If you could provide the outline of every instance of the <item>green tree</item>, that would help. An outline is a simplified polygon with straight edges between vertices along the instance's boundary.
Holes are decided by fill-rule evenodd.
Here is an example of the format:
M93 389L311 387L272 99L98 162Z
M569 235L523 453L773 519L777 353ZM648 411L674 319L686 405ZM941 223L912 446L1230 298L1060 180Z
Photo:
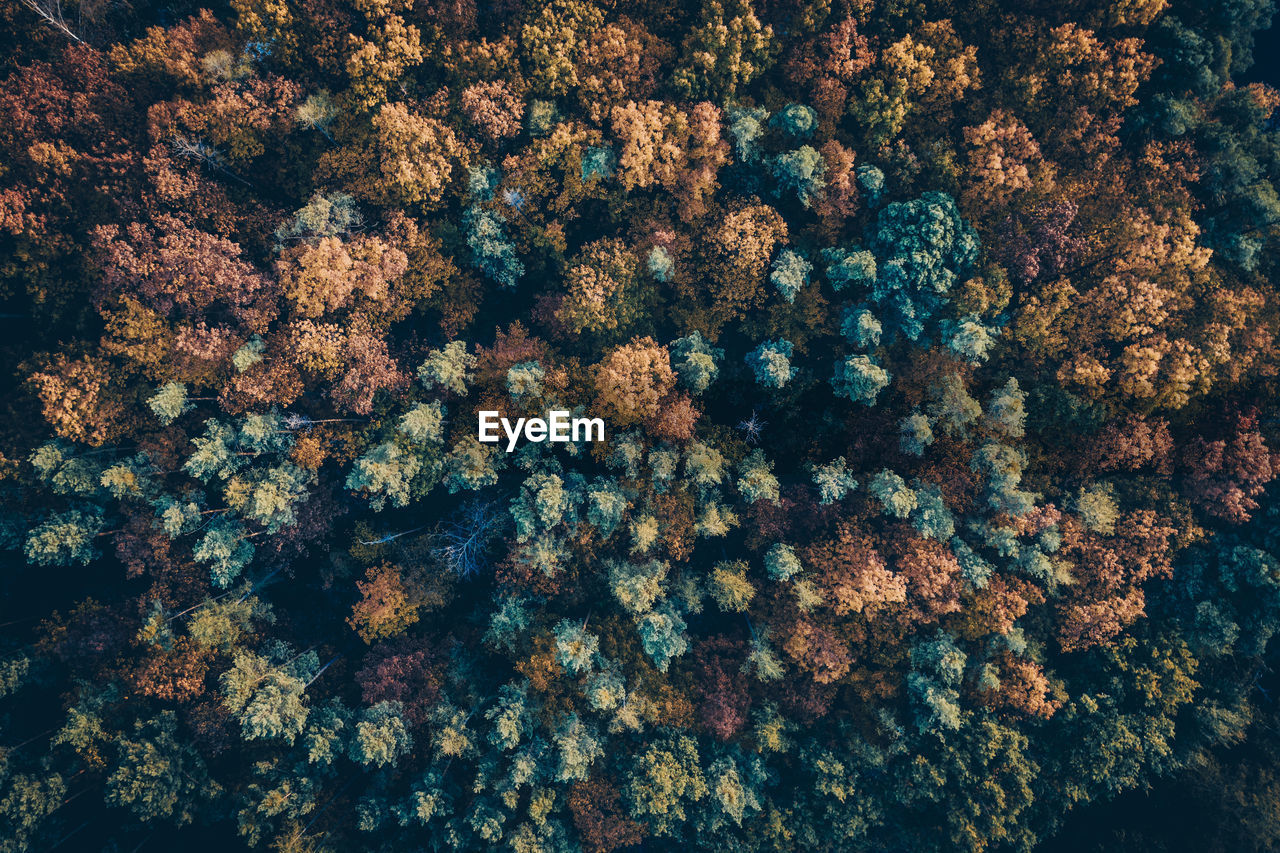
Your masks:
M205 763L193 748L179 740L176 717L172 711L163 711L156 717L135 722L132 734L120 737L115 767L105 779L104 798L108 805L126 807L140 821L165 820L180 825L190 823L199 816L201 805L210 805L221 793L220 787L209 776Z

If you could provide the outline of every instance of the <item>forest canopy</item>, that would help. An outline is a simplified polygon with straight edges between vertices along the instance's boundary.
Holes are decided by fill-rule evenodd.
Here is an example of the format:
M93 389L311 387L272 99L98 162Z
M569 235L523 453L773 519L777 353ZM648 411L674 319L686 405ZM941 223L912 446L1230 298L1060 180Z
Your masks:
M1252 78L1254 34L1271 25L1271 0L945 0L548 0L233 0L228 4L17 0L0 8L0 265L0 355L6 367L0 458L0 851L243 848L285 851L1025 851L1053 849L1099 813L1098 849L1240 851L1280 848L1279 487L1280 90ZM480 412L533 420L554 411L605 422L605 440L481 442ZM1155 803L1192 802L1198 829L1130 825L1110 805L1155 789Z

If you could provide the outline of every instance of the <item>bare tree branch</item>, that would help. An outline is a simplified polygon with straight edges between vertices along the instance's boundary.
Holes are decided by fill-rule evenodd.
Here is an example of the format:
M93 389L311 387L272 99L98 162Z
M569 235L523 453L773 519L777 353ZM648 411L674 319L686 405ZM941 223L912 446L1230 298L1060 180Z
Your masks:
M60 31L77 43L84 43L82 38L66 22L63 13L61 0L21 0L22 4L32 10L43 20L52 27Z
M194 160L232 179L248 186L252 186L251 182L237 175L226 166L219 151L200 138L191 138L181 134L176 134L171 141L171 147L175 155L182 158Z

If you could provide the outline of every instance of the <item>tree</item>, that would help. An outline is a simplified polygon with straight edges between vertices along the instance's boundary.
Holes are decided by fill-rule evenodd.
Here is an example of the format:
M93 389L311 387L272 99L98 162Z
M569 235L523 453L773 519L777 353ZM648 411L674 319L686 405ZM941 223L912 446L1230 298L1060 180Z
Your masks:
M349 747L350 758L362 764L382 767L389 764L394 765L400 757L408 753L413 748L413 739L403 719L400 703L383 701L363 710L354 727L354 734Z
M923 414L917 412L903 418L899 423L900 434L900 448L903 452L911 455L920 456L924 454L927 447L933 443L935 439L930 418Z
M366 580L356 582L362 597L354 606L352 614L346 621L365 642L370 644L399 634L418 621L418 606L411 598L399 573L394 566L384 565L370 568L366 573Z
M1249 520L1252 511L1259 507L1255 499L1276 475L1273 455L1255 426L1257 421L1246 415L1238 419L1234 434L1229 441L1221 439L1211 442L1198 437L1185 454L1191 497L1210 514L1237 523Z
M780 493L778 480L772 471L772 463L765 458L762 451L758 449L753 451L739 464L737 485L740 492L748 502L754 503L760 500L765 500L777 504Z
M302 679L319 666L314 652L296 656L280 666L263 656L250 652L238 652L234 655L232 668L220 676L219 682L222 689L224 706L239 717L243 737L247 739L279 739L291 745L302 732L310 710L303 700L307 682Z
M595 369L595 389L601 403L620 425L630 424L656 414L661 400L674 386L676 373L671 369L668 351L650 338L634 338L630 343L614 348Z
M826 185L825 176L828 168L821 154L811 146L805 145L797 149L777 155L769 165L778 185L779 195L785 192L794 193L804 208L809 208L821 197Z
M462 395L467 394L467 388L473 377L469 371L477 365L476 357L467 352L466 342L454 340L440 350L432 350L417 372L420 379L428 388L438 386L455 394Z
M793 547L783 543L776 543L765 555L765 567L770 577L776 580L785 581L790 579L803 570L802 564Z
M587 522L596 527L602 539L608 539L625 519L630 503L624 491L612 479L599 479L586 488L587 511L586 516Z
M1045 163L1036 140L1023 123L1003 110L997 109L980 125L964 128L963 133L968 163L966 178L970 183L965 197L970 209L1004 209L1014 206L1013 201L1020 194L1034 187L1050 192L1053 187L1052 168Z
M844 457L838 457L830 463L815 467L813 477L813 481L819 492L820 504L827 505L840 501L850 492L856 489L858 484L847 469L847 463Z
M650 656L659 671L666 672L672 659L681 655L688 649L688 640L684 632L688 625L670 604L665 604L650 611L638 620L639 632L644 652Z
M671 343L670 352L672 365L679 377L680 382L696 394L704 392L719 374L718 361L724 357L724 351L711 346L696 329L692 334Z
M722 117L718 108L706 101L695 104L686 112L663 102L650 100L642 103L631 101L613 108L611 115L612 130L619 143L618 160L618 178L627 191L659 185L679 200L679 215L684 221L693 220L707 211L706 198L717 190L716 175L721 166L728 162L729 144L722 139Z
M520 31L520 42L531 83L539 94L553 97L563 95L578 84L577 59L588 38L604 24L604 17L600 10L591 4L577 0L556 0L531 17Z
M721 102L733 99L738 89L748 84L769 67L777 57L773 29L759 21L748 2L741 0L706 0L701 11L701 21L685 39L673 82L678 93L685 98L708 98Z
M590 331L598 333L625 332L634 327L643 315L643 306L638 289L638 258L617 241L599 241L585 247L567 273L568 295L559 312L560 319L574 332Z
M647 822L657 836L672 835L678 823L687 818L686 803L691 805L706 797L709 792L701 767L696 743L690 737L677 736L652 743L633 760L626 791L631 816Z
M745 612L756 593L754 585L747 579L746 574L748 567L744 561L719 563L711 572L709 588L711 597L723 612Z
M788 303L793 305L797 294L809 281L812 264L807 261L804 256L790 249L783 249L773 263L770 281Z
M663 283L667 283L671 281L674 273L675 263L668 250L662 246L655 246L650 251L646 260L647 269L652 277L656 280Z
M5 852L27 850L33 839L40 837L43 822L64 803L67 792L67 784L61 775L55 773L46 776L15 773L7 776L4 793L0 800L0 810L6 829L6 840L3 848Z
M443 461L443 482L448 488L451 494L463 489L477 490L494 484L498 479L498 472L503 460L498 455L499 451L491 445L482 444L474 438L470 437L454 445Z
M664 66L670 63L672 48L667 42L653 34L635 15L608 22L588 36L576 63L578 80L578 101L593 121L599 121L607 115L610 108L631 99L643 100L650 97L661 81Z
M323 236L314 245L308 244L285 250L276 265L285 296L299 315L305 317L317 317L349 307L358 300L376 303L390 303L390 286L408 270L408 255L376 238L360 238L344 242L333 236Z
M557 660L569 675L574 676L589 672L594 668L596 656L598 652L598 637L585 631L582 625L564 619L554 629L557 654Z
M503 80L474 83L461 93L461 105L468 118L489 140L496 142L519 134L525 108L524 104Z
M398 425L398 430L414 442L421 444L441 444L444 439L443 428L446 410L442 404L434 401L430 403L418 403L401 418Z
M515 247L506 234L505 227L506 219L497 212L474 205L464 214L464 225L468 234L467 241L472 253L471 264L506 289L514 289L525 272L525 266L517 256Z
M1022 438L1025 434L1024 426L1026 418L1025 404L1026 396L1022 391L1016 379L1011 377L1006 383L993 391L986 412L986 418L992 427L1010 438Z
M875 405L876 398L881 390L888 386L891 378L888 372L871 358L861 355L856 355L835 363L835 374L831 382L838 396L842 396L869 406Z
M916 724L921 732L961 728L963 711L959 704L958 688L964 673L967 656L946 633L939 633L931 640L919 643L912 648L910 656L912 671L908 678L908 688L916 706Z
M618 561L611 563L608 572L609 585L614 596L622 607L634 615L640 615L649 611L659 599L665 595L664 584L669 568L667 563L655 559L644 563L637 563Z
M594 853L603 853L640 843L643 839L642 825L627 816L620 803L621 794L618 789L601 778L593 777L576 783L570 790L568 804L572 813L575 826L584 841L584 846Z
M371 121L370 137L349 148L340 149L321 158L321 169L352 176L353 195L383 206L406 205L431 210L442 205L456 168L465 172L469 159L467 151L459 142L453 130L438 120L421 114L403 102L390 102L379 105Z
M780 388L784 386L795 376L797 369L791 365L790 360L793 353L793 346L788 340L765 341L746 356L746 362L752 369L756 377L756 381L767 387Z
M884 318L891 327L914 341L923 333L925 323L939 311L945 296L976 261L979 247L976 233L961 217L953 199L944 193L929 192L914 201L889 203L879 214L871 241L871 249L877 257L877 269L869 294L872 301L889 312Z
M227 239L192 227L174 216L161 215L152 224L135 222L127 226L123 235L116 225L103 226L94 232L94 242L104 273L96 299L129 294L164 317L195 323L218 310L226 311L231 319L248 331L263 331L278 312L278 285L243 258L243 247Z
M406 452L394 443L385 442L357 460L346 480L347 488L364 491L374 496L371 502L375 509L381 509L388 500L392 506L402 507L408 504L411 484L422 469L422 462L417 456Z
M829 606L838 615L872 612L906 600L907 588L905 578L891 570L871 540L858 534L848 523L838 526L835 538L818 541L800 552L804 561L821 573L816 580L829 602ZM797 647L788 643L788 652Z
M558 764L556 775L557 781L579 781L587 778L592 764L605 754L603 748L589 725L584 723L577 715L570 715L561 725L555 737L555 746L558 753Z
M275 232L276 247L283 248L296 241L309 241L348 236L360 230L364 224L364 218L353 197L341 192L326 193L316 192L307 203L295 213L293 219L281 225Z
M240 575L252 560L256 553L255 545L248 540L244 525L221 516L211 524L208 531L192 549L192 556L196 561L209 564L212 581L218 587L226 588Z
M164 711L154 718L135 722L132 737L121 737L116 767L106 779L104 798L108 805L127 807L139 821L168 820L180 825L192 822L202 801L214 800L221 789L209 776L205 764L193 748L178 741L176 717L172 711Z
M95 360L71 360L59 355L53 362L31 376L31 382L41 402L43 416L60 437L97 447L106 444L118 434L125 408L104 364Z
M269 533L275 533L296 522L295 506L308 496L308 487L312 480L312 473L287 462L281 465L233 476L226 485L224 493L228 506L239 513L246 519L262 526Z
M875 56L865 35L859 32L859 23L853 16L840 18L816 37L793 43L784 63L783 71L788 80L812 93L813 102L823 117L834 120L844 113L851 84L873 64Z
M88 510L75 509L55 514L29 532L24 549L28 560L39 565L61 565L68 566L74 563L86 565L98 556L94 541L103 525L101 510L95 508Z
M740 162L751 163L759 159L759 144L765 134L765 121L769 115L768 110L762 107L746 107L739 106L730 108L729 113L730 124L729 129L735 141L734 149Z
M521 487L519 496L512 501L511 514L515 521L517 541L524 542L540 532L549 531L561 522L571 520L576 514L576 506L583 496L570 484L567 489L564 479L555 474L536 473L527 477Z
M181 415L193 407L189 401L185 385L175 382L169 382L164 385L148 400L148 404L162 424L168 426Z
M724 323L741 317L762 304L766 294L763 285L775 247L787 238L786 222L777 211L765 204L751 204L726 213L715 228L709 229L705 264L710 277L709 286L711 302L705 321L707 334L715 334ZM696 299L702 295L689 291L685 295Z

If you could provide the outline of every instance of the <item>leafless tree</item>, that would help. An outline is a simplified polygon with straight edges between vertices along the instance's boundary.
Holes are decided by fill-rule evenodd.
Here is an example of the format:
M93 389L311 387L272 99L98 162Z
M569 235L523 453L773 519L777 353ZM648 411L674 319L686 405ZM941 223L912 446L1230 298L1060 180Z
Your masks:
M489 547L494 537L500 533L501 516L495 503L478 500L474 500L465 505L440 528L434 537L437 544L433 549L434 555L461 577L473 575L487 568Z
M78 32L81 23L77 21L75 30L66 22L61 0L20 0L24 6L30 9L49 25L62 33L77 43L85 43Z
M758 444L764 429L769 424L764 419L760 418L758 412L754 410L749 418L739 422L736 427L744 433L745 441L750 445Z
M251 183L233 172L225 165L221 153L213 146L198 138L192 138L182 134L177 134L172 139L170 144L175 156L186 159L194 160L239 182L250 186ZM41 0L32 0L32 2L41 2Z

